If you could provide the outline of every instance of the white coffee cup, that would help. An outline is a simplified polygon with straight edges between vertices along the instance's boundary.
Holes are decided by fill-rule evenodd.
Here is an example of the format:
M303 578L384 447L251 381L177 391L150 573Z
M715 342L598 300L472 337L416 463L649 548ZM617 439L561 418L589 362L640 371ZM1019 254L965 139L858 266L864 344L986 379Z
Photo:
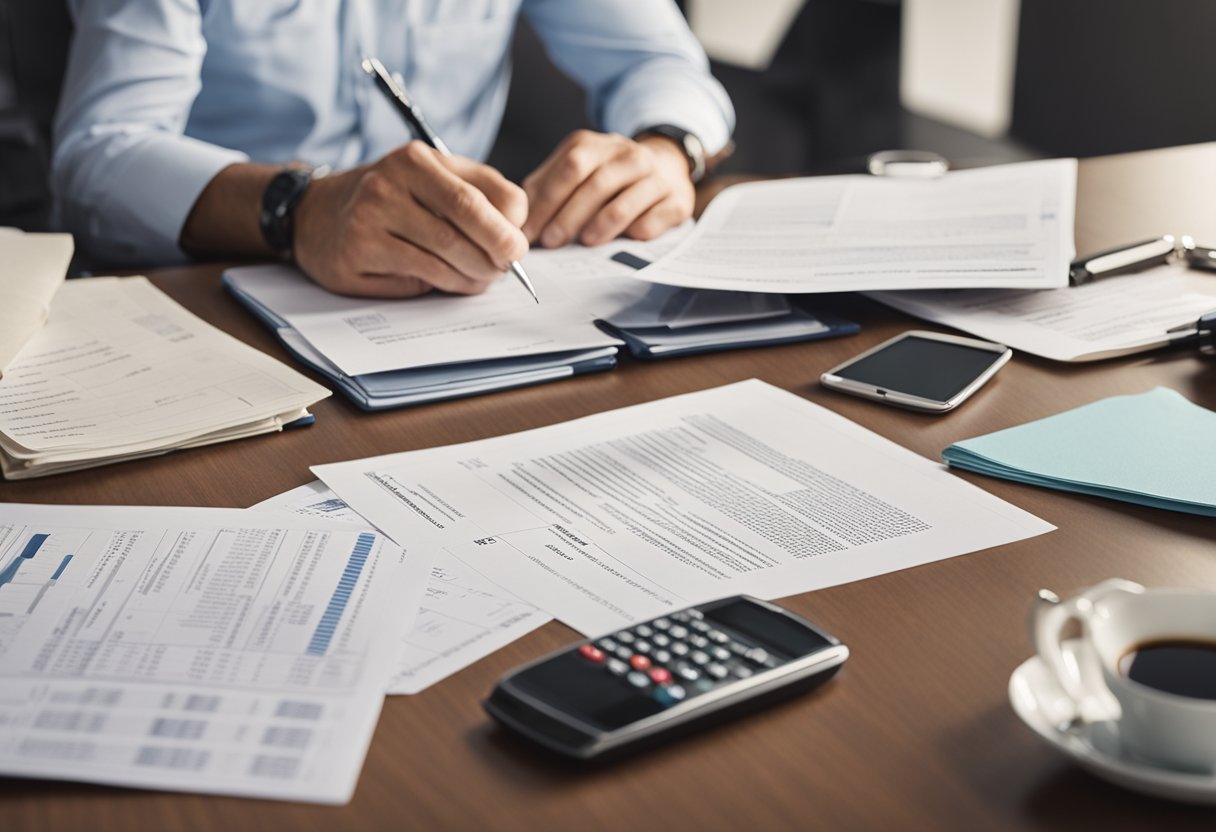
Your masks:
M1216 592L1188 589L1147 589L1133 582L1113 578L1096 585L1063 602L1051 603L1050 593L1040 593L1040 602L1033 612L1032 629L1038 655L1076 705L1078 718L1082 723L1117 720L1121 746L1149 762L1180 770L1216 774L1216 700L1200 699L1162 691L1129 679L1120 669L1120 659L1140 646L1156 641L1181 639L1216 642ZM1074 620L1081 624L1081 638L1070 652L1060 649L1065 627Z

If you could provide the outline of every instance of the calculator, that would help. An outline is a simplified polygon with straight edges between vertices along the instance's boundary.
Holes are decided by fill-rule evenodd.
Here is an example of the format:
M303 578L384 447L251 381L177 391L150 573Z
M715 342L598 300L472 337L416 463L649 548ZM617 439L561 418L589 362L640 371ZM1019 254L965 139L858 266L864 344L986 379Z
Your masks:
M652 744L716 720L813 688L835 675L850 653L840 641L782 607L747 596L735 596L683 609L563 649L521 667L501 679L483 706L504 727L565 756L587 760L615 756Z

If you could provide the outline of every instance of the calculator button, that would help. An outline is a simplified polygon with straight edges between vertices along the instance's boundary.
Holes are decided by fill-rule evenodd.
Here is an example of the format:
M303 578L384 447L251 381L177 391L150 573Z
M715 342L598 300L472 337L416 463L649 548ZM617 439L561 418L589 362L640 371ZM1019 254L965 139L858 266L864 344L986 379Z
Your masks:
M635 640L634 635L628 631L622 631L616 634L617 640L623 644L632 644Z
M648 638L652 636L654 632L651 627L645 624L643 624L634 628L633 632L637 636L643 638Z
M700 671L688 664L681 663L675 670L675 675L682 680L689 682L697 681L701 676Z
M706 665L711 661L710 657L705 653L699 650L691 652L690 658L693 662L699 665Z
M746 665L738 662L734 662L729 665L729 669L734 676L741 679L749 678L754 672Z
M727 644L730 640L726 634L717 630L711 630L705 635L712 641L718 644Z
M715 646L709 650L710 655L719 662L724 662L730 659L731 655L729 651L719 646Z
M708 665L705 669L707 674L716 680L724 679L728 674L727 668L720 664L714 663Z
M764 665L769 661L769 655L764 649L756 647L758 648L752 648L746 652L745 656L747 659L755 664Z
M688 611L681 611L669 615L672 620L684 623L688 622L691 618Z
M649 670L649 675L652 681L657 684L664 684L672 680L672 674L666 668L660 667L654 667Z
M703 636L698 635L691 635L688 640L695 648L703 648L709 645L708 639Z
M629 666L626 662L613 658L606 661L606 667L613 675L621 676L629 671Z
M651 668L651 660L644 655L636 654L631 657L630 663L633 668L637 670L645 670Z
M650 653L652 649L651 645L648 641L642 640L638 640L633 644L633 649L638 653Z
M740 656L745 655L749 648L748 646L736 641L729 642L728 648L733 653Z
M656 633L651 640L656 647L666 647L671 643L671 639L667 636L661 633Z
M677 656L686 656L690 651L690 647L686 644L682 642L676 642L671 645L671 653Z
M634 671L628 674L626 678L630 684L638 688L647 688L650 684L650 679L645 673Z
M610 638L603 638L596 642L596 646L607 653L614 653L618 647L617 643Z
M633 657L633 652L629 647L623 646L618 646L615 653L618 658L628 662Z
M692 684L692 686L695 691L699 693L703 693L712 690L715 686L714 680L703 678Z
M651 624L656 630L665 631L671 627L671 623L669 619L661 617L651 622Z
M672 658L671 653L666 650L657 650L653 653L652 657L655 661L661 664L666 664L670 662Z
M698 609L694 608L690 608L685 611L690 619L700 620L704 617L702 612Z
M675 639L684 639L688 634L687 628L677 625L670 628L669 633L670 636Z
M578 647L578 652L586 659L595 663L602 663L605 659L605 653L597 647L591 644L585 644Z
M709 624L702 620L693 620L689 625L692 629L702 633L707 633L713 629Z
M687 695L685 689L678 685L669 685L657 688L654 692L654 698L661 704L668 707L676 704L684 699Z

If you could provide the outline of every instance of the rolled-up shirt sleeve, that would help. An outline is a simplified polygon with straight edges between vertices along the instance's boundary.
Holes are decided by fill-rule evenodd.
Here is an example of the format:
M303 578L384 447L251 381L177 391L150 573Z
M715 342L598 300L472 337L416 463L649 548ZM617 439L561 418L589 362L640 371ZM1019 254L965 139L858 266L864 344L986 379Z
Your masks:
M696 134L711 155L726 147L734 128L734 110L724 89L709 71L707 57L672 0L524 0L523 8L554 62L587 90L592 118L600 128L630 136L649 126L671 124Z
M75 32L55 129L51 179L60 224L75 235L82 250L114 263L165 263L181 261L185 256L178 245L182 228L202 189L226 166L249 159L245 154L183 136L189 113L200 88L200 70L207 46L202 34L199 0L69 0Z

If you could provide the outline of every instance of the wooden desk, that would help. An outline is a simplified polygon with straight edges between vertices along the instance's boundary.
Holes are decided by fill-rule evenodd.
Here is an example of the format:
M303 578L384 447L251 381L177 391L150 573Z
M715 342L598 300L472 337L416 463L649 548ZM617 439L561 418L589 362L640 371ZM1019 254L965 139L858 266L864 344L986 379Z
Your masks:
M789 606L846 640L854 654L839 677L820 692L609 769L582 772L543 757L493 729L479 703L503 671L575 638L567 627L553 623L419 695L388 699L352 804L334 808L11 779L0 781L0 829L288 829L292 830L411 829L900 829L1070 829L1088 823L1107 831L1165 822L1172 828L1211 829L1216 812L1143 798L1093 779L1043 745L1012 713L1005 690L1010 673L1030 652L1022 621L1032 594L1043 585L1064 592L1115 575L1151 584L1216 587L1216 526L1208 519L1055 492L964 474L970 481L1060 526L1058 531L1028 541L786 600ZM818 402L932 459L950 442L1049 415L1106 396L1168 385L1207 407L1216 407L1216 364L1182 351L1072 367L1018 355L988 388L954 414L927 417L829 393L815 384L820 371L912 325L910 319L859 299L836 296L826 302L863 323L864 332L851 338L646 364L629 361L613 372L462 401L378 414L363 414L337 396L317 406L314 428L37 481L0 484L4 501L245 506L311 480L308 465L476 439L756 376ZM1216 148L1215 144L1085 161L1079 182L1078 247L1083 252L1168 231L1216 241ZM161 271L154 281L190 309L268 353L290 360L275 340L220 289L218 265Z

